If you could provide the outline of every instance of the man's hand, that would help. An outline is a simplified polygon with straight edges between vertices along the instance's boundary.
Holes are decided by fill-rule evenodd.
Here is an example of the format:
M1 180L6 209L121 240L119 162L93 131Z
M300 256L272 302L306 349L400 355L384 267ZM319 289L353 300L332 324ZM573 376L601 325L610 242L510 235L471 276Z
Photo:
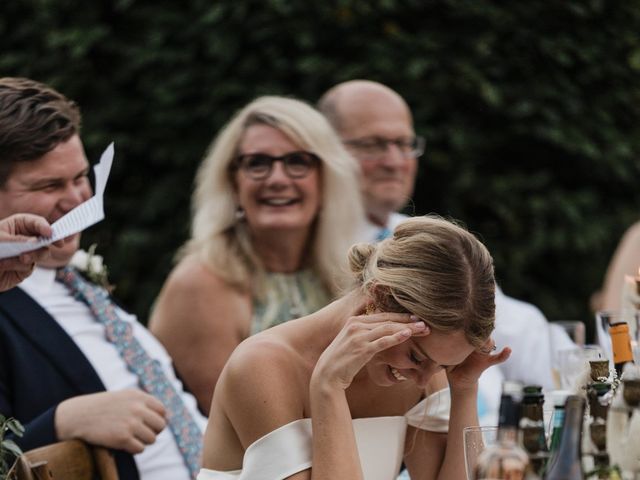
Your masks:
M49 223L42 217L30 214L15 214L0 221L0 242L14 242L35 241L39 237L50 237L52 233ZM50 246L46 246L37 250L26 252L18 256L0 260L0 292L10 289L29 276L37 263L47 258L50 253ZM60 247L74 238L71 236L57 241L51 245Z
M0 242L35 241L36 237L42 236L47 237L51 236L52 232L49 223L42 217L30 214L15 214L0 221ZM18 256L0 260L0 291L4 291L13 287L30 275L36 263L46 257L49 253L48 247L44 247L37 250L26 252Z
M156 436L166 427L165 409L162 403L151 395L141 391L132 389L113 392L104 392L74 397L60 403L55 414L55 429L59 440L78 438L93 444L126 451L132 454L143 452L145 446L155 442Z

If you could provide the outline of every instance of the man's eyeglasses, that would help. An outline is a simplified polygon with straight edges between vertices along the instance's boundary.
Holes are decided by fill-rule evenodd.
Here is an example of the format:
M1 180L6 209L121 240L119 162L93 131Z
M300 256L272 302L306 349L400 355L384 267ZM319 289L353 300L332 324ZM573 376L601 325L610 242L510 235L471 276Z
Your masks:
M285 173L291 178L298 179L307 176L320 162L320 158L316 155L310 152L302 151L296 151L280 156L275 156L259 153L238 155L232 167L242 170L249 178L256 180L261 180L269 177L273 169L274 162L282 161Z
M409 138L388 139L379 137L371 137L359 139L345 140L342 142L347 146L351 147L355 150L364 158L378 159L386 154L390 145L395 145L405 158L413 157L418 158L424 153L425 143L424 137L420 136Z

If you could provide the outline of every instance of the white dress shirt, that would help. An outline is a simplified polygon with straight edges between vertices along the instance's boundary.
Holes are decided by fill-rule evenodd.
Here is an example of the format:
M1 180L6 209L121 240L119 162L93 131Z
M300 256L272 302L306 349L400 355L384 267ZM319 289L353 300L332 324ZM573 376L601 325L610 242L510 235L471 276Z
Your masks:
M510 346L512 350L511 358L499 366L507 380L517 381L526 384L537 384L549 391L556 388L553 380L552 369L553 365L552 338L556 336L555 330L552 331L550 324L540 310L534 305L506 296L498 286L496 292L496 326L493 337L498 347ZM563 341L564 346L571 346L572 342L565 333Z
M388 229L392 233L396 226L404 220L410 218L406 215L394 212L389 215L386 225L383 227L372 222L368 218L362 223L362 227L358 233L358 240L362 242L373 243L380 240L379 235L384 229Z
M70 336L95 370L108 391L117 391L125 389L139 389L137 376L129 371L126 364L119 354L115 346L106 339L103 325L96 320L85 303L74 298L63 284L55 281L56 271L52 269L36 268L32 275L22 282L19 286L43 307ZM157 437L155 443L147 446L143 452L134 456L141 480L186 480L190 477L168 425ZM118 308L118 314L122 320L132 323L134 335L151 357L159 361L178 392L182 392L183 400L202 432L206 425L206 418L199 413L194 396L183 391L182 385L174 373L169 355L151 333L131 315Z

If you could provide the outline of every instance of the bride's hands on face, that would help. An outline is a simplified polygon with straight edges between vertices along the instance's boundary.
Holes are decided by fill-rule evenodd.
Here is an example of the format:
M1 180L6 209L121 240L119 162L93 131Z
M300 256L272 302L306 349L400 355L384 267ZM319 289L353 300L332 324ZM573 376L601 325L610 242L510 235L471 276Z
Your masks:
M502 363L508 359L512 350L508 347L502 348L499 352L495 352L496 348L495 343L492 338L489 338L482 347L475 350L460 364L446 369L447 376L451 390L474 388L479 378L483 371L492 366Z
M416 316L406 313L381 313L363 314L365 305L360 305L353 316L349 318L339 333L319 358L312 375L312 382L321 382L325 385L334 388L346 389L351 383L356 375L375 354L404 342L412 336L417 335L422 336L430 334L430 328Z

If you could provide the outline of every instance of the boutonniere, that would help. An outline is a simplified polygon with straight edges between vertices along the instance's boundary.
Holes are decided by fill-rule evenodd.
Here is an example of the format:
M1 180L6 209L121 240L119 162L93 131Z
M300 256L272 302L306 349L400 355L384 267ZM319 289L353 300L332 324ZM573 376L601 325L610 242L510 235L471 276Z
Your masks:
M95 254L97 244L92 244L87 251L80 249L76 251L68 265L75 267L86 278L93 283L103 287L110 293L116 288L108 281L108 270L106 265L104 264L102 256Z

